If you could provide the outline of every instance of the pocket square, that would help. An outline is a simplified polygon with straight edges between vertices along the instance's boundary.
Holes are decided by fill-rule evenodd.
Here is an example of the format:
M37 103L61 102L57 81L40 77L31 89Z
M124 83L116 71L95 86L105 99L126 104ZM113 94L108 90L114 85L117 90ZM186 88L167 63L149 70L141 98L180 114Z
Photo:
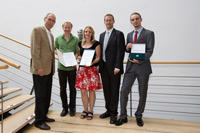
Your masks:
M140 40L144 40L144 36L143 38L142 36Z

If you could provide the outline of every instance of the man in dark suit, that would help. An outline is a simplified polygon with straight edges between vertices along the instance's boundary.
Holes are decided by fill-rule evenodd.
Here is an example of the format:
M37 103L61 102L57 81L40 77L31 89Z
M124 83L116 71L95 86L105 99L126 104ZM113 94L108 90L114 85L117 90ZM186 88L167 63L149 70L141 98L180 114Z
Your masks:
M104 22L106 27L106 31L101 34L99 39L101 48L101 58L99 67L99 71L101 74L102 81L104 94L105 102L105 107L107 111L99 116L101 117L99 118L105 118L110 117L110 123L113 124L117 121L117 116L118 112L117 112L119 97L119 89L121 77L121 74L123 74L123 63L125 48L125 43L124 34L120 31L116 30L113 26L114 22L115 22L114 17L112 14L106 14L104 18Z
M54 122L55 120L51 118L48 118L47 115L50 103L52 86L52 77L55 71L55 67L54 48L54 41L53 36L50 31L50 29L54 26L56 19L55 15L51 13L48 13L44 19L44 26L34 28L31 35L31 59L30 70L33 75L33 81L35 92L35 97L36 95L35 102L36 100L35 107L35 126L38 128L45 130L50 130L50 127L44 122Z
M135 113L136 121L138 126L143 126L142 114L144 111L146 102L148 86L149 76L152 72L150 60L150 58L153 52L154 46L154 32L146 29L141 26L142 19L140 14L136 12L131 14L130 19L132 25L134 26L135 30L131 32L127 35L127 40L126 51L130 53L132 46L135 43L141 44L142 43L146 45L145 56L145 58L141 60L139 59L130 59L129 57L127 64L125 73L120 94L120 104L121 110L120 119L114 124L117 126L121 125L124 123L128 122L127 117L127 110L126 110L128 99L128 95L130 92L133 84L136 78L137 78L138 82L139 98L139 104Z

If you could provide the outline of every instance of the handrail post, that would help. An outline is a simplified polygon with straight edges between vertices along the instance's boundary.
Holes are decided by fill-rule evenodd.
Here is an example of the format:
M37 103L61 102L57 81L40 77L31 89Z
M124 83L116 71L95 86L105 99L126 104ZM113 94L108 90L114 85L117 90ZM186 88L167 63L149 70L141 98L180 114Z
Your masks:
M30 95L32 95L34 89L34 85L33 85L31 90Z

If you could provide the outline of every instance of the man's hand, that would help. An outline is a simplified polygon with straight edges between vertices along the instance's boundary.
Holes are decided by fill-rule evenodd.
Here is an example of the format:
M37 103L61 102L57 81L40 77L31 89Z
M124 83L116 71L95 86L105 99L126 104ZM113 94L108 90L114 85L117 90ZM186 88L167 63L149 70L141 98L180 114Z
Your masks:
M135 59L131 60L132 59L128 58L129 61L136 64L139 64L139 61Z
M126 47L128 49L132 48L133 43L132 45L132 43L128 43Z
M118 74L120 70L119 69L115 69L114 71L114 75L117 75Z
M44 76L44 69L38 69L38 73L40 76Z

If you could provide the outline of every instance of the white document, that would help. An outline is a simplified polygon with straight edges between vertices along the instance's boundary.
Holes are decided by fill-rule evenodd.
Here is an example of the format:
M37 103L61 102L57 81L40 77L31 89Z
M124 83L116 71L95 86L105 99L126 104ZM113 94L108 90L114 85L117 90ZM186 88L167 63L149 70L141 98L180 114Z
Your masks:
M80 65L85 66L90 66L92 62L93 57L95 52L95 50L84 50L81 60Z
M56 51L57 49L57 53L60 63L66 67L74 66L77 65L76 58L75 60L74 52L67 52L62 54L57 48Z
M132 44L131 53L145 53L146 44Z

